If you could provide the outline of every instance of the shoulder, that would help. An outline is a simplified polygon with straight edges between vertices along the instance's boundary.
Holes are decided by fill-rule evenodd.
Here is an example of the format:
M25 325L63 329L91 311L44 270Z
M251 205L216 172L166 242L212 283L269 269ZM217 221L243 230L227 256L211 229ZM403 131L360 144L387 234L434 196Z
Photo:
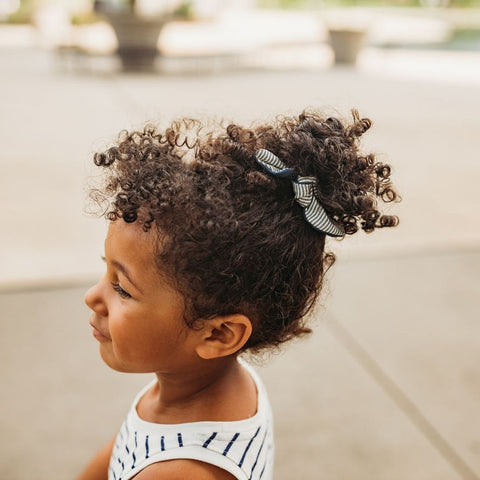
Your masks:
M175 460L163 461L150 465L144 469L135 476L135 480L161 480L165 479L172 480L188 480L193 478L196 480L237 480L234 476L228 472L220 468L210 464L195 460L185 459L177 459Z

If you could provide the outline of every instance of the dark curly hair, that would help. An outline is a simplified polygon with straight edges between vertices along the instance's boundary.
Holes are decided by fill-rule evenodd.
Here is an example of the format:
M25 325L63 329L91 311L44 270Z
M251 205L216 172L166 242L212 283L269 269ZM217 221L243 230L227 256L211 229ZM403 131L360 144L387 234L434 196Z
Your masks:
M188 119L176 121L163 131L148 124L143 131L121 132L116 145L94 156L94 163L106 170L106 181L101 189L92 190L94 198L104 207L103 214L111 221L139 222L145 231L155 227L160 237L156 263L185 298L185 320L192 329L198 321L233 313L244 313L253 323L253 333L244 348L256 352L309 332L304 322L320 291L325 270L334 263L335 257L325 251L325 235L314 230L304 219L302 209L294 199L291 180L275 177L265 172L255 160L255 150L262 148L269 150L300 175L317 177L318 199L329 216L344 227L346 235L351 235L360 228L367 232L397 225L399 218L381 214L377 208L378 201L391 202L399 199L390 182L390 165L376 162L374 155L360 153L357 139L372 126L370 119L360 119L358 112L353 111L353 122L348 124L336 118L327 118L314 111L305 111L297 117L279 117L273 122L245 128L235 124L205 128L200 121Z

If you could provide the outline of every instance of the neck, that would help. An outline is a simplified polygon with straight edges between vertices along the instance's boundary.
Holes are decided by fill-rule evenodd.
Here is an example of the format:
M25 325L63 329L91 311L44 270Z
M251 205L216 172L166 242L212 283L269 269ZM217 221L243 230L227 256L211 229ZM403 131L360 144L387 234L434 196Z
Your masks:
M156 373L159 389L159 400L161 404L167 407L181 404L185 402L189 403L190 399L196 398L206 392L219 382L221 382L237 368L238 364L235 357L229 357L213 360L203 361L197 368L178 374L170 374Z
M157 373L158 384L144 397L143 405L138 406L139 415L146 420L158 423L182 423L206 420L213 420L224 416L231 407L231 392L251 381L234 357L229 357L220 359L204 361L196 368L180 374L173 374ZM224 404L225 411L221 412Z

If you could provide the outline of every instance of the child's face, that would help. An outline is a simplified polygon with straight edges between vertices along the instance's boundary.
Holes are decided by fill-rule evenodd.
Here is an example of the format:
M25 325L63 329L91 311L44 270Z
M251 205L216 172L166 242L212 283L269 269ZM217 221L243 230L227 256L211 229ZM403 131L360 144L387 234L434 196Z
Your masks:
M138 372L173 373L188 369L195 357L195 345L199 332L186 326L183 317L183 298L160 275L154 260L156 235L151 231L146 233L136 224L128 224L121 220L110 223L105 243L106 272L99 282L88 291L85 298L86 304L92 309L91 322L95 338L99 341L101 357L113 369L124 372Z

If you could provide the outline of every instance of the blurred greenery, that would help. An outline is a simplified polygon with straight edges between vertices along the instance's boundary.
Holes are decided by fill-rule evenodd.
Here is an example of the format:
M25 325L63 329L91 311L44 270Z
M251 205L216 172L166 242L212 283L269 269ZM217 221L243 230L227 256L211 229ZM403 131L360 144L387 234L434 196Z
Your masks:
M340 0L257 0L257 4L263 8L281 8L285 9L306 8L337 7L345 6L346 7L352 6L373 7L381 6L388 7L420 7L433 2L428 2L428 0ZM471 8L473 7L480 8L480 0L451 0L448 2L450 7L465 8Z
M421 7L430 4L435 3L435 0L317 0L257 0L257 5L262 8L299 9L316 9L328 7L351 7L355 6L370 7ZM21 0L19 9L5 18L0 19L0 22L19 24L31 23L35 9L40 2L37 0ZM174 13L174 17L192 21L195 17L194 1L190 0L186 0L177 7ZM72 18L72 24L77 25L93 23L98 20L98 16L92 11L76 13ZM480 0L443 0L448 2L449 7L464 8L480 8ZM473 37L477 38L475 32L473 32L460 32L457 40L461 42L466 39L468 41ZM114 0L115 2L133 5L135 0Z
M453 31L452 36L447 46L452 49L473 50L480 50L480 28L465 28L463 29L457 29Z
M36 0L21 0L19 9L14 12L6 17L4 21L8 23L17 24L22 24L31 23L34 10L36 6Z
M191 20L195 19L195 13L194 2L192 1L186 1L181 3L181 4L177 6L173 13L174 17L177 18L187 20Z
M26 24L31 23L35 10L41 3L39 0L21 0L19 9L6 17L0 20L0 22L4 22L14 24ZM187 0L178 4L173 13L174 18L186 20L191 20L195 18L194 2L191 0ZM101 19L93 10L89 10L87 9L76 13L72 16L71 21L73 25L82 25L95 23ZM133 6L135 4L135 0L112 0L113 3L122 4ZM91 4L95 3L91 0Z
M82 12L72 15L71 20L72 25L77 25L75 26L92 24L97 22L102 19L93 11L85 11L87 12Z

